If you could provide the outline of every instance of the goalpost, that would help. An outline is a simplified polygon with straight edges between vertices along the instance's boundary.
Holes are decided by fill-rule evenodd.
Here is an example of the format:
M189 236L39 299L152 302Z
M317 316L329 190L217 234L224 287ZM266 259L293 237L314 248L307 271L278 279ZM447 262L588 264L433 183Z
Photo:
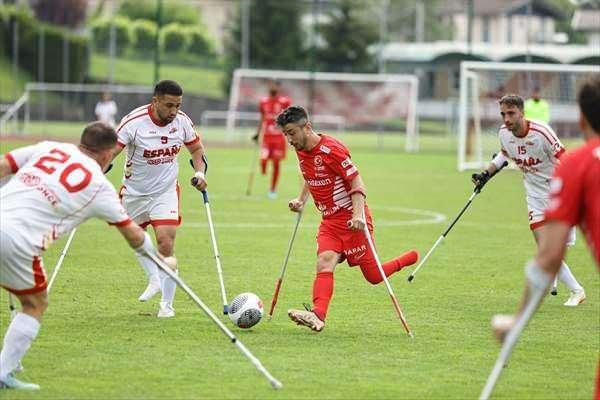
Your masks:
M117 124L121 117L135 108L150 101L154 88L147 86L96 84L80 84L33 82L25 84L25 92L0 118L0 135L23 135L30 134L43 136L50 134L54 136L74 136L79 137L84 124L96 120L95 107L103 92L109 93L118 106Z
M312 119L319 130L319 122L334 124L342 120L346 131L401 132L406 134L405 147L406 151L417 151L419 146L417 127L418 78L414 75L388 74L321 73L317 72L245 69L237 69L234 73L231 87L227 120L227 130L230 141L238 124L240 112L255 112L261 98L266 95L267 80L276 79L281 82L282 93L290 97L293 104L304 106L311 114Z
M539 88L542 98L550 104L550 124L561 139L575 137L579 134L577 124L578 118L577 91L582 82L590 75L600 73L600 66L528 63L510 63L465 61L460 64L460 94L459 111L458 170L477 169L485 167L489 162L493 152L498 151L499 147L497 132L502 123L498 106L498 100L502 95L510 93L518 94L525 99L529 97L534 88Z

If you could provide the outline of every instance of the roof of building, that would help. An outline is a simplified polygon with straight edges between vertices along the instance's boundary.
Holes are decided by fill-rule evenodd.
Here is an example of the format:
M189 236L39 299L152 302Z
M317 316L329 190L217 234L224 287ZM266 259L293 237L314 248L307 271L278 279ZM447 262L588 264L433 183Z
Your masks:
M530 0L473 0L473 9L474 15L479 16L507 15L520 14L527 14L527 6ZM543 0L532 0L532 14L546 16L558 19L562 19L566 17L561 11L549 3ZM466 1L449 1L445 3L445 7L443 13L448 14L467 14L467 8Z
M574 14L571 23L572 28L579 31L587 31L600 32L600 9L577 9Z
M432 63L453 56L463 59L476 59L488 61L509 61L521 58L528 55L535 59L543 59L547 62L553 62L566 64L583 62L585 60L600 58L600 50L597 46L581 45L532 45L526 46L520 45L500 46L490 43L472 43L470 50L467 42L438 41L425 43L388 43L383 49L383 57L386 61L395 62L420 63Z

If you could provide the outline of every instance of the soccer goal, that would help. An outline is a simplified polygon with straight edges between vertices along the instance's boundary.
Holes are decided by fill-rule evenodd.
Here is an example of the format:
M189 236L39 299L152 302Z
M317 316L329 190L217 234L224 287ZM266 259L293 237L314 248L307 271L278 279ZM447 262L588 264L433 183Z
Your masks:
M255 134L261 117L260 113L256 112L233 111L217 110L206 110L202 112L200 120L200 128L203 138L207 138L211 140L216 141L222 138L222 134L227 123L233 120L233 124L236 129L229 130L226 139L229 142L235 141L242 145L249 145L248 138ZM345 117L337 115L317 115L312 119L320 128L328 132L333 133L336 137L340 137L345 130Z
M534 88L540 88L541 98L549 103L550 113L550 124L561 139L576 137L579 133L577 125L578 118L577 91L582 82L589 76L600 72L600 68L596 66L528 63L468 62L461 62L460 75L460 82L458 160L458 170L477 169L484 167L489 162L492 155L499 147L497 132L502 123L499 111L498 100L502 95L510 93L517 94L526 99L530 96Z
M282 93L290 97L293 104L305 107L311 115L316 130L328 129L325 125L338 125L341 120L346 132L371 132L382 137L388 134L398 136L403 135L405 150L410 151L417 151L419 146L417 124L418 78L414 75L388 74L314 73L303 71L293 71L237 69L234 73L231 87L227 120L228 137L233 138L240 121L239 116L249 112L256 112L260 99L266 95L268 79L278 79L281 83Z
M79 137L84 125L92 121L96 120L95 107L104 92L109 93L119 108L115 119L117 123L126 114L138 106L149 103L154 89L148 86L90 84L76 84L33 82L25 85L25 92L0 118L0 135L27 135L61 137Z

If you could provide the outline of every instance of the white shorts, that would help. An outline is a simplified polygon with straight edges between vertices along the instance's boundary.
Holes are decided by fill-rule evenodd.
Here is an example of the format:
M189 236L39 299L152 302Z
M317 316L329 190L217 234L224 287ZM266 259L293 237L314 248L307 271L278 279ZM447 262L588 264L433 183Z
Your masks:
M123 206L132 220L145 229L149 225L155 226L162 225L173 225L177 226L181 224L180 205L180 189L178 183L174 188L161 194L148 196L140 196L128 195L126 187L122 187L119 194Z
M526 196L530 229L534 230L541 226L545 223L544 211L548 203L548 199ZM567 241L567 246L574 246L576 239L576 228L572 227L569 233Z
M0 231L0 286L17 295L37 293L45 290L47 286L46 275L43 266L43 262L41 257L19 245L17 241L10 234Z

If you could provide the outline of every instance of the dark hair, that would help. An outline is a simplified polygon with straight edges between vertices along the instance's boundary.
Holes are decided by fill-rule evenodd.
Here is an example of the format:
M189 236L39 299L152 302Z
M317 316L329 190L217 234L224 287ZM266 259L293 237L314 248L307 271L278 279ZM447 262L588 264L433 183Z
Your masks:
M600 134L600 74L596 74L586 80L580 89L578 95L578 102L581 112L589 124L596 134Z
M96 121L98 122L93 122L87 125L84 129L80 139L80 144L91 152L98 152L113 148L117 142L117 135L114 129L110 126L102 122Z
M290 123L298 123L302 121L302 124L308 122L308 113L303 107L299 106L290 106L284 110L277 116L276 121L278 126L283 127Z
M166 94L170 95L179 96L183 96L183 90L180 85L176 82L172 80L164 80L157 83L154 89L154 96L161 96Z
M499 104L502 105L515 106L521 111L523 111L524 107L524 102L523 98L518 95L514 94L506 94L508 95L504 95L499 101Z

